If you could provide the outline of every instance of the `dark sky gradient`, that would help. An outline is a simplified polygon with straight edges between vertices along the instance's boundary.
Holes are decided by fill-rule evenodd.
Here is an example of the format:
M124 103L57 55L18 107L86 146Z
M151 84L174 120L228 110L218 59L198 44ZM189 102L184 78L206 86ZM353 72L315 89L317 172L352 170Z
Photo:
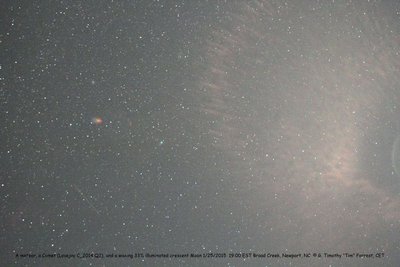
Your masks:
M400 134L400 5L395 1L261 1L3 1L0 19L0 92L2 123L0 134L2 145L0 152L1 247L0 262L6 266L145 266L397 266L400 262L400 172L400 143L395 141ZM244 259L128 260L31 260L15 259L15 253L66 253L89 252L116 253L162 253L249 252L266 253L385 253L383 259Z

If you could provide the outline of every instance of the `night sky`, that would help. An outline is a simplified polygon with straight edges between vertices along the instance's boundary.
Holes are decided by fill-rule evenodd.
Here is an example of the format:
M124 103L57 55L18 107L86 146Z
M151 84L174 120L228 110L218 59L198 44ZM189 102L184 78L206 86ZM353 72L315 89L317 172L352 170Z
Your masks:
M3 1L0 13L0 108L1 112L0 189L0 266L384 266L400 266L400 1L282 1L276 0L232 1L47 1ZM20 258L15 254L75 254L84 253L145 254L226 253L226 258L110 258L98 259ZM322 257L298 258L230 258L229 253L250 253L321 253ZM373 258L345 257L343 253L373 254ZM342 258L326 257L324 253L341 254Z

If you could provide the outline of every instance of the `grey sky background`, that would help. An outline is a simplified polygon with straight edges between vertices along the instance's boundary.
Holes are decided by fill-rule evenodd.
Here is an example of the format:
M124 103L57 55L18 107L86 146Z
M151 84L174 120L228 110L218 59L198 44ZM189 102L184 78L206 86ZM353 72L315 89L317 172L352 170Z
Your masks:
M2 124L0 135L3 144L0 152L1 246L1 262L8 266L102 266L378 266L399 266L400 176L400 146L396 139L400 135L399 24L400 7L398 1L330 1L58 1L4 1L0 19L1 62L0 83ZM87 260L15 259L15 253L66 253L89 252L114 253L220 253L243 252L298 253L384 253L384 259L285 259L203 259Z

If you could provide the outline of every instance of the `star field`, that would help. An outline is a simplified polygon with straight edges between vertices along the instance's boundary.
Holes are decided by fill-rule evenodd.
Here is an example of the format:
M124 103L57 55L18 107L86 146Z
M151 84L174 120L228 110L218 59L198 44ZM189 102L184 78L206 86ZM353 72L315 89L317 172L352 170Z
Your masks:
M1 14L0 108L2 116L0 161L1 247L0 261L7 266L267 266L397 266L400 261L400 195L400 142L399 18L400 6L396 1L160 1L76 1L4 2ZM24 259L14 257L19 253L75 253L79 252L124 253L313 253L384 253L385 257L372 259L323 257L319 258L217 258L69 259Z

